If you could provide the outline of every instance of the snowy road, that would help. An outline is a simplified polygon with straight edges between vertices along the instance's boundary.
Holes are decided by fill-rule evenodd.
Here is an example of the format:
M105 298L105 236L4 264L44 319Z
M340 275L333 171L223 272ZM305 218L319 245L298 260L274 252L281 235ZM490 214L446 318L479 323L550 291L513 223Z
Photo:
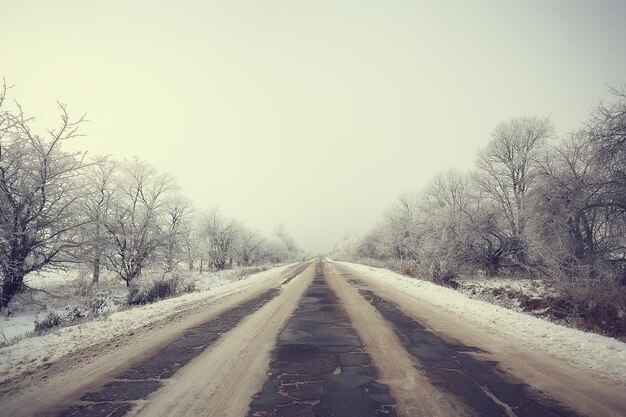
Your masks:
M347 264L325 261L296 264L273 277L248 286L238 293L191 313L137 334L112 351L94 352L94 357L84 363L67 361L64 369L30 377L30 390L14 388L10 397L0 397L0 414L15 416L39 415L60 416L319 416L565 416L626 416L626 391L624 385L576 367L547 354L512 344L508 338L396 289L393 282L373 279Z

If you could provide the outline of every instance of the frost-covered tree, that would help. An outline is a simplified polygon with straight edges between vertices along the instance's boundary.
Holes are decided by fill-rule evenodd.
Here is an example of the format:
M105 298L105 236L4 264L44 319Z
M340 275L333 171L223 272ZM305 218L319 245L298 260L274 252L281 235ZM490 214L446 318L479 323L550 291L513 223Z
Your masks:
M84 224L80 229L81 244L75 254L79 261L87 265L91 269L93 283L98 283L103 265L111 254L112 248L112 241L107 229L107 223L109 219L116 190L116 180L115 176L118 170L118 163L108 157L95 159L84 172L85 189L83 197L80 202L80 214L84 220Z
M238 242L236 250L237 261L240 265L247 266L260 263L264 261L269 261L269 259L265 259L268 255L265 249L267 246L267 239L262 236L258 233L245 227L241 226L239 230L239 235L237 241Z
M349 232L342 235L336 242L332 250L329 254L331 258L352 261L357 260L356 257L359 244L362 242L362 238L354 232Z
M191 228L189 223L192 207L190 201L180 195L173 195L165 205L161 228L163 235L162 257L166 272L172 271L175 267L183 258L186 248L186 244Z
M537 198L534 212L536 220L531 242L535 255L552 274L564 273L570 276L585 276L593 279L611 274L623 276L626 260L626 187L623 164L626 156L626 103L623 93L616 93L616 102L608 105L601 103L593 113L591 119L584 128L557 144L542 161L540 192Z
M301 258L304 254L303 250L299 247L294 238L290 235L282 224L279 224L274 231L274 236L273 253L275 261L279 262L294 261Z
M408 194L399 196L397 201L385 214L385 220L384 224L385 232L386 250L390 256L402 260L418 261L419 245L420 234L418 230L420 220L418 216L419 211L418 204L419 199L417 194Z
M506 239L505 249L518 263L525 264L526 253L523 242L525 230L532 213L530 206L530 196L536 185L538 174L538 165L537 160L548 141L555 133L549 118L525 117L499 124L493 132L492 137L486 148L480 151L476 164L479 171L478 180L482 191L492 202L498 216L496 220L499 233Z
M110 234L115 251L107 257L116 272L128 285L141 274L143 268L151 261L157 250L166 246L166 234L164 230L164 218L167 214L169 196L176 188L172 178L158 172L151 166L141 161L135 159L121 164L120 175L116 187L118 191L113 199L110 212L106 225L107 231Z
M420 211L423 220L419 231L421 243L419 251L424 263L428 264L429 271L436 280L453 276L461 269L473 261L473 255L470 250L473 244L472 240L476 237L472 232L475 207L472 200L472 194L470 178L454 171L433 178L421 200Z
M62 143L78 135L79 126L85 121L83 116L74 121L70 117L64 104L59 104L60 122L58 127L47 131L46 135L39 135L31 129L32 118L26 116L18 104L15 110L6 109L7 86L4 82L0 92L0 273L2 281L2 292L0 298L0 308L6 307L15 294L24 290L24 277L31 272L56 267L72 258L68 254L75 250L80 243L77 235L82 219L76 216L78 201L82 198L83 182L78 179L84 169L83 154L63 152Z
M204 243L205 251L208 260L211 266L218 270L222 270L231 267L236 253L236 247L239 230L239 223L235 220L224 218L216 208L203 214L200 219L199 234Z

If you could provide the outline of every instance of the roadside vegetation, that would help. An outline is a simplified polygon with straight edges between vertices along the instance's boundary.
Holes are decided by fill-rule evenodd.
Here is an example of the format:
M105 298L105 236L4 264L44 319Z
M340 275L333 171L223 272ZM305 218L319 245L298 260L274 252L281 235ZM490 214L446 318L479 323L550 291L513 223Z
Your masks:
M388 209L380 223L364 236L349 235L337 242L331 257L389 268L406 275L428 279L436 283L479 294L505 304L512 298L523 309L585 329L622 338L626 335L626 95L623 89L612 89L612 101L596 105L580 129L564 137L558 137L548 117L522 117L503 122L496 126L487 145L477 153L474 169L469 172L450 171L434 177L427 187L419 192L403 195ZM523 290L487 285L488 289L468 289L468 280L494 281L502 277L530 280L545 289L529 297Z
M214 209L210 210L198 209L182 194L173 177L156 169L141 159L118 161L110 157L93 157L85 152L67 152L64 145L79 136L86 117L71 118L66 105L59 103L59 126L40 132L34 130L34 119L8 97L12 89L5 81L0 87L0 310L5 317L11 314L11 304L15 297L29 291L29 281L33 276L58 271L73 271L84 276L83 293L94 292L104 274L127 286L127 300L129 304L142 304L195 289L186 277L190 274L283 263L302 258L304 253L281 225L271 236L265 236ZM61 318L51 316L37 325L42 328L57 325Z

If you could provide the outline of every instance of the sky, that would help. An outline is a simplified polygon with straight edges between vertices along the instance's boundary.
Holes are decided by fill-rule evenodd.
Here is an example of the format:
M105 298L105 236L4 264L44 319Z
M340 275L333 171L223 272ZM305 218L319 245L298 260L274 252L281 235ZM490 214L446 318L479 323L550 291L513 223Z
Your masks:
M36 126L52 128L58 120L57 101L67 103L70 115L88 114L81 136L66 145L69 150L86 150L89 155L111 155L120 160L136 156L173 176L198 209L216 207L254 229L270 234L281 223L307 251L324 254L346 232L367 232L399 194L420 190L435 174L452 169L471 169L477 150L485 146L495 125L516 116L550 116L560 136L580 126L598 100L609 98L608 87L626 83L626 1L380 1L358 0L328 1L117 1L0 1L0 74L13 86L10 97L19 101L26 113L37 117Z

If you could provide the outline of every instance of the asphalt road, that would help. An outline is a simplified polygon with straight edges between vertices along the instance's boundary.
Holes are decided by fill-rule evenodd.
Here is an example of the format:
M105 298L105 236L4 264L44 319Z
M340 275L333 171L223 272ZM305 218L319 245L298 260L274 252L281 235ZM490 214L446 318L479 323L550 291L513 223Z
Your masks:
M549 416L626 416L626 390L597 376L590 375L535 352L526 352L437 309L397 293L383 285L369 282L343 264L320 260L296 264L275 278L251 286L237 295L127 340L121 352L97 352L88 360L46 370L47 375L32 375L30 389L15 389L12 398L0 398L0 416L219 416L246 417L489 416L520 417Z

